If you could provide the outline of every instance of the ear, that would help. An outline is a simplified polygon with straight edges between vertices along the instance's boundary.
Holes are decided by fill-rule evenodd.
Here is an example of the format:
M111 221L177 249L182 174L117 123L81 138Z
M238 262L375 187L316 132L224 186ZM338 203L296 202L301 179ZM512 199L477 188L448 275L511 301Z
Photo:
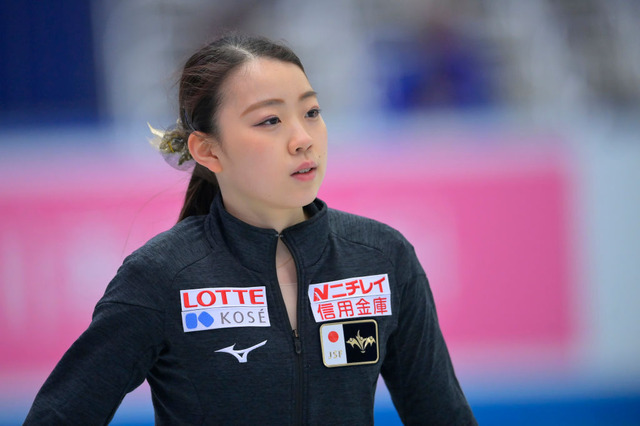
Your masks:
M190 133L188 140L188 147L191 154L195 161L215 173L222 171L222 166L218 154L219 143L211 137L201 132L197 132Z

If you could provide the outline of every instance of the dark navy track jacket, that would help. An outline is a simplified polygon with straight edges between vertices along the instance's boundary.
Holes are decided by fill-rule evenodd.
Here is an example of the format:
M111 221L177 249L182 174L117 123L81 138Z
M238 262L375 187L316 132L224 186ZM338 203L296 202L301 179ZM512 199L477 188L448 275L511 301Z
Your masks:
M65 354L36 397L25 424L108 424L125 395L147 380L151 389L157 425L260 424L360 425L373 424L374 393L380 373L404 424L455 425L477 424L457 380L439 325L429 284L412 247L399 232L379 222L330 209L320 199L305 208L311 218L279 233L250 226L227 213L218 195L208 215L190 217L149 241L126 259L95 308L92 323ZM298 278L297 331L291 328L276 275L275 254L278 237L284 241L295 260Z

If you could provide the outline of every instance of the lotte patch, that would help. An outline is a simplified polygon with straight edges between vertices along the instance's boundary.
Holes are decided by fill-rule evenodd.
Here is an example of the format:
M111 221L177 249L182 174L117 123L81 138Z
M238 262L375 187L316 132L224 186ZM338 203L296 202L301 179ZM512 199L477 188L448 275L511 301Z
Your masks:
M265 285L256 287L218 287L180 290L180 296L183 328L184 332L190 332L224 328L245 327L270 327Z
M323 361L324 365L329 368L334 367L359 365L368 364L375 364L379 359L378 327L376 320L362 320L345 322L324 324L320 327L320 333Z

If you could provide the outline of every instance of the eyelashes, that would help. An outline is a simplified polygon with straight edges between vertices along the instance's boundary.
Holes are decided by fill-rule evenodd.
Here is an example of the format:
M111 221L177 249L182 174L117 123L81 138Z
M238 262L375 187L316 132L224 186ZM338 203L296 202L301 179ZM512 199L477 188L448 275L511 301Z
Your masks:
M312 108L310 111L309 110L305 116L311 118L315 118L319 116L321 112L321 109L319 108Z
M282 122L278 116L272 116L260 122L255 125L257 127L271 127L276 125ZM314 119L319 117L321 113L321 108L312 108L305 114L305 118Z
M263 127L273 126L281 122L281 120L277 117L271 117L257 124L257 126L265 126Z

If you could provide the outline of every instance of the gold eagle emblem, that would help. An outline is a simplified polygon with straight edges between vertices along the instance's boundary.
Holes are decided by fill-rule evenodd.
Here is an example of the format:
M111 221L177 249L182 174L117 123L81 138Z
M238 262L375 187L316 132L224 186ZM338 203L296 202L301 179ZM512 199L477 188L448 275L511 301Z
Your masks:
M355 338L350 338L346 343L351 344L352 348L357 346L360 349L361 353L365 353L366 348L370 345L372 346L375 344L375 340L373 336L371 336L364 338L360 336L360 330L358 330Z

